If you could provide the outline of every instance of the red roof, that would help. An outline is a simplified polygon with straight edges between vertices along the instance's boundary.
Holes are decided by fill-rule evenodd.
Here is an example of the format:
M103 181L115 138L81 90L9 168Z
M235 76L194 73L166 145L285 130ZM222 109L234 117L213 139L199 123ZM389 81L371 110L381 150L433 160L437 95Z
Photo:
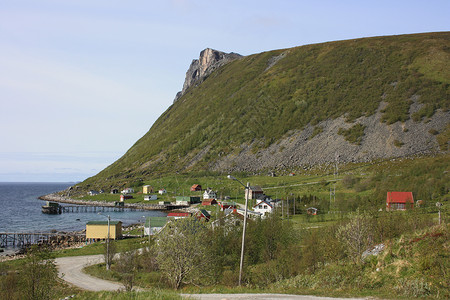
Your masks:
M166 216L169 217L188 217L189 215L189 213L170 213Z
M412 192L387 192L387 198L386 202L387 204L392 203L414 203Z
M202 189L201 185L197 184L195 184L191 187L191 191L197 191L202 190Z

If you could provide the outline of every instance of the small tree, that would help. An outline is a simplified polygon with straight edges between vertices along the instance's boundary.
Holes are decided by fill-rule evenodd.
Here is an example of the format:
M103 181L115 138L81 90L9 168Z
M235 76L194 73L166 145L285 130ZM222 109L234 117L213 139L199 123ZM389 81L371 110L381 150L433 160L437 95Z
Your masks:
M194 218L186 218L169 222L158 236L156 241L155 250L157 254L156 259L160 269L173 287L178 290L182 283L194 283L207 274L209 270L210 258L208 247L207 234L207 229L203 223Z
M120 253L120 257L117 259L116 264L115 270L120 273L120 277L121 281L124 285L127 291L131 291L134 285L135 278L138 267L138 255L137 250L131 250Z
M34 245L27 254L26 261L20 274L21 278L22 293L22 299L51 299L54 294L54 286L57 279L57 269L54 260L50 257L50 252L45 249L41 249Z
M347 224L339 226L337 230L337 237L344 245L347 253L352 259L355 263L359 263L361 259L361 255L367 248L370 244L372 235L370 230L371 228L371 216L366 213L361 213L358 208L355 213L351 213L349 222Z

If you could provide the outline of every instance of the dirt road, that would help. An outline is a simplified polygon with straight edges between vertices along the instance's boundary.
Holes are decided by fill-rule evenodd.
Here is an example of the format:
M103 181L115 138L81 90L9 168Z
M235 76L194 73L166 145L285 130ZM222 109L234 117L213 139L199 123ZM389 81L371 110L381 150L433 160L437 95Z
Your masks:
M105 280L90 276L82 272L82 269L87 266L104 262L104 258L103 255L90 255L86 256L82 256L68 257L56 258L55 261L58 268L59 273L59 277L71 284L86 290L95 291L114 291L120 289L124 289L124 286L122 284Z

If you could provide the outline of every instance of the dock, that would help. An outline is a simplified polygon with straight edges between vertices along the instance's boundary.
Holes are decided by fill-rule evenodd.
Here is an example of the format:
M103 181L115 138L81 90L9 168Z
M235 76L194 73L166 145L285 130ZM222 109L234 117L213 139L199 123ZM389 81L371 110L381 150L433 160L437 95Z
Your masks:
M71 233L48 233L38 232L40 233L32 232L0 232L0 248L13 247L19 248L23 248L29 246L33 244L41 244L43 243L48 244L53 242L58 243L61 241L66 241L70 240L73 242L81 242L85 241L85 234Z

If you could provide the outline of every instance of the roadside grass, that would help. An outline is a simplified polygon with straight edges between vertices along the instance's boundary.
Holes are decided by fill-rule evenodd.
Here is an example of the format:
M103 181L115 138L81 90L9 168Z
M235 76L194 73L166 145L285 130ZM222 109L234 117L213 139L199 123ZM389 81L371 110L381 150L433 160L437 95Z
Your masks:
M85 300L97 299L110 300L142 300L146 299L161 300L180 300L184 298L177 293L173 291L167 290L163 290L153 289L149 291L137 292L133 291L129 292L122 291L108 292L91 292L85 291L81 292L76 295L76 299Z
M105 241L102 241L88 244L80 248L65 249L59 250L54 252L55 257L81 256L88 255L92 255L101 254L105 253L104 246ZM111 242L116 243L117 249L119 251L131 249L138 249L144 247L148 245L148 238L126 238Z

